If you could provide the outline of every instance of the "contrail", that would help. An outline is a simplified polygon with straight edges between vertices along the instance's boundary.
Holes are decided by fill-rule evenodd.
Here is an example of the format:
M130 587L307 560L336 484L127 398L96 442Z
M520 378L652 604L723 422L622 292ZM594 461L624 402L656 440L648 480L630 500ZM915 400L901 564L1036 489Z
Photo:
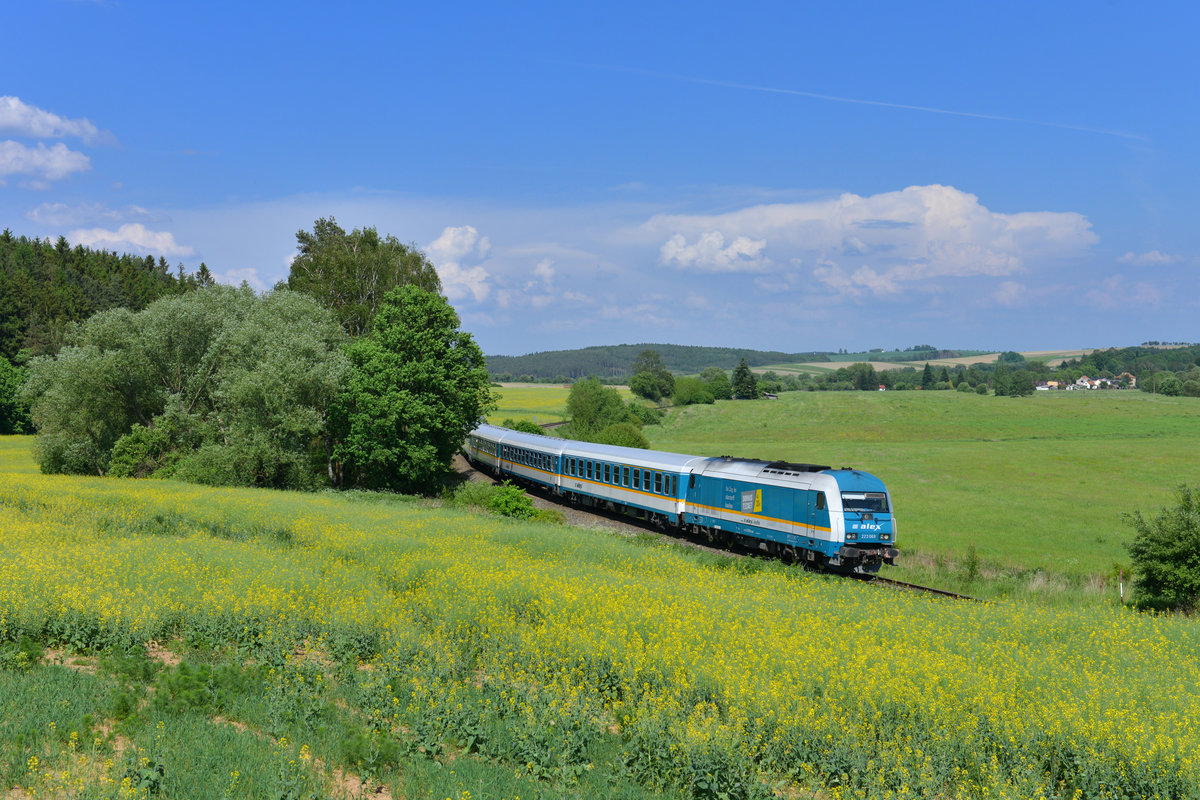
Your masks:
M577 66L609 71L622 72L683 82L766 93L789 95L842 103L906 110L962 117L1033 125L1105 135L1134 141L1149 142L1149 138L1143 135L1122 131L1001 115L973 112L838 96L800 90L753 85L729 81L693 77L629 67L573 62L555 62L565 65Z

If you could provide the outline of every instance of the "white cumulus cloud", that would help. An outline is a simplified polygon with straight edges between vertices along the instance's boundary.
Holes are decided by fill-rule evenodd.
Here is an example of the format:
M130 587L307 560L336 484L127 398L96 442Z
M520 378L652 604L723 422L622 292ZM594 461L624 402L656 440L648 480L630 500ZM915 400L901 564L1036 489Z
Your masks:
M693 244L689 244L683 234L675 233L660 247L660 258L663 263L676 265L684 268L693 267L704 271L727 272L760 271L768 265L761 253L766 244L765 240L753 240L746 236L737 236L728 246L724 235L718 230L702 232Z
M101 130L87 118L70 119L25 103L15 96L0 96L0 131L14 135L32 138L53 138L76 137L87 143L99 140L111 138L111 134Z
M425 248L436 268L447 296L451 301L464 299L469 295L477 302L484 301L490 292L489 273L482 265L467 266L462 262L469 258L477 260L485 259L491 248L488 238L480 235L475 227L468 225L445 227L440 235Z
M74 173L88 170L91 166L90 158L82 153L71 150L61 143L48 147L43 142L31 147L12 140L0 141L0 183L8 175L28 175L36 181L58 180Z
M950 186L928 185L863 197L850 193L819 201L757 205L718 215L655 215L639 229L642 236L666 236L659 253L662 261L684 268L707 271L786 269L799 258L814 265L813 276L833 290L850 294L865 292L884 294L899 291L904 285L939 277L1008 276L1050 259L1079 255L1098 241L1086 216L1072 212L1041 212L998 213L984 207L976 196ZM767 247L780 257L775 264L763 257Z
M163 256L189 256L194 254L194 248L176 242L172 233L151 231L139 223L122 224L116 231L101 228L81 229L71 232L67 238L74 243L96 248L138 252Z

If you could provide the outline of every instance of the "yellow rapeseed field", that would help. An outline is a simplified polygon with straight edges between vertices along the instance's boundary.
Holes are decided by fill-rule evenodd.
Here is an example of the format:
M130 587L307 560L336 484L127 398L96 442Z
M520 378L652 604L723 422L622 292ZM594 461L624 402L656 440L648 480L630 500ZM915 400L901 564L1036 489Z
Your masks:
M498 718L518 733L529 755L522 768L557 779L590 766L582 754L595 736L619 736L630 768L647 787L695 785L700 778L821 789L826 797L1200 797L1200 634L1193 620L1140 615L1121 608L1074 610L936 600L781 567L705 557L578 528L520 523L443 509L435 503L401 498L204 488L163 481L41 476L27 469L27 454L9 439L0 450L0 641L27 635L86 648L177 638L286 649L305 639L322 644L332 657L362 661L362 710L381 731L454 738Z

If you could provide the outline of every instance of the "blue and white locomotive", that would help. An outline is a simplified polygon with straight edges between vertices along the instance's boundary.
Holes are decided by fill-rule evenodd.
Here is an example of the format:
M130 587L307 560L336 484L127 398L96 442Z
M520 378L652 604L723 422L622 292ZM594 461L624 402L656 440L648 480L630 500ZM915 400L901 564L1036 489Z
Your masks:
M839 571L874 572L896 558L896 524L887 488L876 476L854 469L833 469L827 466L724 457L704 457L582 442L520 432L485 424L470 433L464 447L468 459L501 477L538 486L573 503L622 511L667 527L691 531L725 545L737 541L776 555L786 556Z

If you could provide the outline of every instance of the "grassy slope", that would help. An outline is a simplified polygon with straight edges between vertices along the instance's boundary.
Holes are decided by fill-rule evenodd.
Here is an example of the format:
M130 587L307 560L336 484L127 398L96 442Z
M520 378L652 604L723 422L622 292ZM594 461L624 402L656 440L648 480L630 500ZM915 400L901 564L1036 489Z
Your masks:
M900 524L901 548L957 555L974 545L981 557L994 562L1077 574L1102 573L1128 558L1123 546L1131 535L1120 515L1138 508L1152 511L1168 501L1175 484L1200 481L1200 401L1190 398L1168 398L1135 392L1081 393L1039 393L1029 398L999 398L953 392L827 393L785 393L776 401L727 401L711 406L683 408L662 427L645 429L656 449L711 455L726 454L854 466L879 475L891 488Z
M1060 790L1099 797L1102 785L1132 794L1196 795L1196 627L1186 620L1139 616L1118 608L1049 610L1011 605L959 604L896 593L765 562L737 561L664 546L645 547L601 532L483 518L400 497L216 489L159 481L43 476L32 472L23 440L0 440L0 611L7 638L21 633L86 647L160 640L186 650L190 641L238 671L245 651L279 668L244 676L228 701L202 693L192 711L161 707L165 683L143 711L123 730L149 753L157 715L165 716L167 739L212 749L223 736L229 742L203 765L182 749L166 750L167 797L191 797L202 777L219 786L234 767L244 774L235 797L282 796L276 775L290 763L318 782L295 748L305 744L327 767L346 757L345 739L362 720L374 719L411 754L381 776L406 796L595 796L639 793L629 781L664 782L687 794L700 769L729 779L757 771L832 798L846 782L872 796L902 787L901 796L964 796L1027 797ZM54 770L70 759L66 747L13 731L0 738L0 768L10 785L41 780L24 766L32 753ZM112 687L76 687L78 711L108 719ZM442 747L452 743L439 776L415 785L405 782ZM495 756L466 757L452 745L478 732ZM17 697L32 688L0 671L0 697ZM55 710L65 690L47 688L41 704ZM742 404L736 416L752 423L762 404ZM290 738L273 757L262 735ZM833 417L853 412L828 396ZM59 667L42 667L34 675L52 679ZM324 657L301 659L314 644ZM216 713L249 729L217 723Z

